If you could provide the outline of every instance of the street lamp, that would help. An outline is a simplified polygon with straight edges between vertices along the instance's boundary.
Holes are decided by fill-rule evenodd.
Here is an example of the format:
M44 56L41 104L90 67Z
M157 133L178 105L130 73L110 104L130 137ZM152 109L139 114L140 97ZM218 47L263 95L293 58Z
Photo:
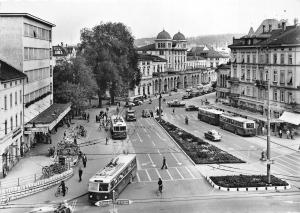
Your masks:
M267 181L270 186L271 183L271 162L270 164L271 158L270 140L270 70L267 70L267 88L268 92L267 103L267 137ZM266 50L267 54L268 52L268 47Z
M159 113L158 111L159 115L159 120L161 120L161 101L162 97L161 92L161 83L160 72L158 72L159 78Z

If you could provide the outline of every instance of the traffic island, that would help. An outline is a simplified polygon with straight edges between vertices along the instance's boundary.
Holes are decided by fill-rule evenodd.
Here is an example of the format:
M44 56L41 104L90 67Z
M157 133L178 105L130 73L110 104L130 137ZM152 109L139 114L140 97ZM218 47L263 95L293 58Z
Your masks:
M156 118L157 121L166 131L174 140L179 146L190 158L195 164L217 164L240 163L244 163L246 162L224 151L213 145L206 142L202 139L195 136L187 132L168 122L162 119Z
M266 175L232 175L228 176L215 176L205 177L208 181L213 187L223 191L256 191L275 190L275 191L279 190L283 190L290 189L291 188L289 184L287 182L280 179L272 175L271 176L271 184L268 184L267 177Z

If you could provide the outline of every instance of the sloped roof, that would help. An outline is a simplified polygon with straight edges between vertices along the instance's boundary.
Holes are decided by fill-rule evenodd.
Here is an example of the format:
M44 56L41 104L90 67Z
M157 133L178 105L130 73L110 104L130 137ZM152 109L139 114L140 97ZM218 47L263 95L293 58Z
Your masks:
M193 47L188 53L189 56L201 56L205 58L225 58L229 56L224 56L224 55L212 49L205 50L203 46L198 46L200 47Z
M275 35L270 37L265 43L266 43L269 45L300 45L300 27L298 26L288 26L285 31L282 31L281 29L281 33L278 29L278 33Z
M0 61L0 81L9 81L18 79L27 78L27 75L13 67L5 62L1 60Z
M160 62L167 62L167 60L158 56L147 54L139 54L138 57L139 60L147 61Z
M196 60L206 60L204 57L200 56L187 56L187 61Z
M137 51L150 51L155 50L155 43L153 43L148 45L147 45L136 48Z

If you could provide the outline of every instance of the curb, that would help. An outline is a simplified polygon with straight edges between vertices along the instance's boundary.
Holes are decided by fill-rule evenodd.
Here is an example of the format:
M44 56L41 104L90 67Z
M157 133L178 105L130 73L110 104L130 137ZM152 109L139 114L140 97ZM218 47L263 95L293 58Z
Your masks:
M176 145L184 154L194 166L196 166L195 162L190 158L191 157L186 154L186 153L180 146L173 138L170 134L169 136L169 133L165 130L166 129L162 127L158 121L154 118L155 121L164 131L171 139Z
M55 185L59 184L62 180L64 180L68 179L73 176L74 172L73 169L69 170L57 175L55 175L49 178L37 181L38 182L28 184L21 186L4 189L0 191L0 204L4 204L12 200L20 199L20 198L28 196L45 190L50 188Z
M286 190L291 188L292 187L288 184L287 186L275 186L257 187L238 187L234 188L222 187L216 184L211 180L209 176L205 176L206 180L210 183L212 187L221 191L254 191L264 191L271 190L275 191L280 190Z
M293 151L299 152L299 149L294 149L290 147L280 144L271 140L270 142L277 145L284 147ZM266 141L266 139L264 137L256 135L256 137L262 139Z

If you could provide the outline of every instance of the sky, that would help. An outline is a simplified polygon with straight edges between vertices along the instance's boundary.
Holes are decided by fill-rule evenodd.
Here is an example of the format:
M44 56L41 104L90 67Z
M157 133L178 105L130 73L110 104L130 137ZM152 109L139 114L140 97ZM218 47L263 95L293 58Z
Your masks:
M180 31L187 37L210 34L237 33L247 34L251 26L256 29L265 18L287 19L291 25L295 16L300 20L300 0L0 0L0 13L11 12L28 13L55 24L56 26L53 30L53 45L63 42L69 44L75 44L80 42L80 30L83 28L91 28L102 22L121 22L128 26L135 38L154 37L164 29L169 32L171 36Z

